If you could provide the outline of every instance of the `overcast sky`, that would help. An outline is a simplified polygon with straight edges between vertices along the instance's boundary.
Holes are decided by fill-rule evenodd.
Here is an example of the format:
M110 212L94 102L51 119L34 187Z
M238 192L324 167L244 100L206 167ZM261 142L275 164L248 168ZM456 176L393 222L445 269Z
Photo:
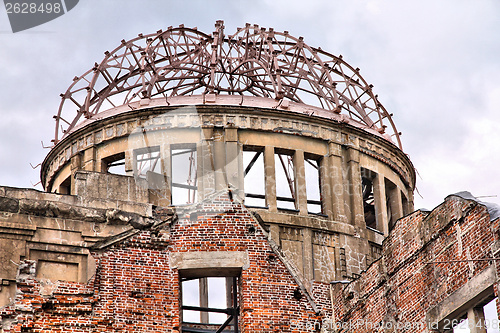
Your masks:
M121 40L182 24L211 33L216 20L224 19L227 33L233 33L247 22L280 31L288 30L292 36L303 36L306 43L342 57L354 67L359 67L364 78L374 85L374 91L389 112L394 114L395 124L402 133L403 149L410 157L418 172L415 207L434 208L449 194L467 189L484 201L500 203L500 132L498 128L500 119L500 0L434 0L430 1L380 0L236 1L100 0L80 0L79 4L65 15L45 24L13 35L4 7L0 11L0 185L31 187L39 181L39 168L34 170L30 167L41 162L48 150L41 147L41 141L49 146L54 133L54 119L60 100L59 94L65 91L74 77L80 75L104 58L104 51L116 48Z

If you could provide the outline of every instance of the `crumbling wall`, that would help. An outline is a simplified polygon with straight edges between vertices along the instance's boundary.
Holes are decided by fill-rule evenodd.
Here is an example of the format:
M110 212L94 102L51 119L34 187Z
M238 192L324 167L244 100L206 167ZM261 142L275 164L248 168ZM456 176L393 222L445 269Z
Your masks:
M90 249L96 261L96 273L87 283L79 282L50 281L36 277L36 263L32 261L23 261L16 280L18 287L15 302L1 311L3 332L179 332L181 324L180 297L180 276L186 271L210 275L214 269L221 271L239 269L239 282L240 328L242 332L317 332L331 310L330 288L328 284L315 282L312 286L302 277L300 272L269 237L251 213L226 193L180 211L178 219L170 209L159 210L153 223L135 224L121 234L113 235L98 242Z
M357 280L347 285L336 284L334 288L335 292L335 312L337 328L344 332L376 332L380 331L417 332L435 332L448 328L453 319L458 320L467 312L467 308L475 306L481 300L495 297L497 293L496 261L481 261L476 259L491 258L498 254L498 219L492 222L485 207L472 200L467 200L451 195L445 202L428 214L418 211L398 221L395 227L383 244L383 256L372 264ZM466 290L477 290L467 294Z

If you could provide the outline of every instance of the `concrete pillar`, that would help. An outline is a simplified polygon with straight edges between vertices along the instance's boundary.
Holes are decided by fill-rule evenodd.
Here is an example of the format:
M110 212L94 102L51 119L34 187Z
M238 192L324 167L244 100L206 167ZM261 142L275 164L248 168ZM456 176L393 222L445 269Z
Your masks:
M265 146L264 151L264 164L265 184L265 188L266 204L269 210L269 211L277 212L276 189L276 178L275 174L274 153L274 146Z
M238 137L237 128L233 126L225 127L225 133L226 163L225 170L227 182L230 186L236 189L237 194L243 198L243 193L239 193L243 188L244 177L242 167L243 169L242 160L240 165L239 156Z
M304 150L296 150L293 158L294 168L295 176L294 174L295 182L294 186L295 188L295 193L296 203L295 205L298 210L300 215L308 215L307 200L305 171L304 160Z
M408 208L408 212L413 212L415 210L414 205L414 195L413 190L408 187L407 186L407 190Z
M469 309L467 315L470 332L471 333L487 333L487 331L485 325L485 321L484 312L482 307L475 307Z
M135 158L133 149L129 149L125 151L125 172L128 174L133 174L134 166L136 162L136 158Z
M387 209L386 202L385 179L383 175L377 174L373 181L373 191L375 202L375 209L377 230L383 232L384 236L388 236L389 229L388 222Z
M216 128L218 129L214 129L213 136L213 152L212 156L213 160L215 181L215 190L218 191L225 189L227 189L228 184L226 174L226 152L224 138L224 133L222 129Z
M334 221L347 222L344 206L344 182L343 175L342 152L342 147L338 143L330 142L328 146L328 156L326 160L325 167L326 171L322 175L325 186L323 191L325 191L322 196L325 203L326 214L331 217Z
M104 172L105 170L100 169L99 171L96 164L96 151L95 147L91 147L87 149L83 152L83 154L82 169L88 171L97 171Z
M72 156L70 161L71 165L71 175L70 180L71 178L70 193L71 195L75 195L75 187L76 189L75 182L75 174L77 171L82 169L82 155L80 154L74 154L76 155Z
M200 278L199 281L199 299L200 307L208 307L209 304L208 299L208 282L207 278ZM200 322L203 323L209 323L209 313L207 312L200 312Z
M359 152L357 149L349 147L347 151L347 155L348 181L348 194L350 203L351 213L350 219L352 224L360 228L360 230L365 230L366 226L364 219L364 213L362 193L362 186L360 169L359 160Z
M386 186L387 197L389 206L390 204L391 212L391 217L388 216L388 219L390 219L392 224L394 224L397 220L403 216L403 211L401 193L399 189L394 185L391 184L391 186Z

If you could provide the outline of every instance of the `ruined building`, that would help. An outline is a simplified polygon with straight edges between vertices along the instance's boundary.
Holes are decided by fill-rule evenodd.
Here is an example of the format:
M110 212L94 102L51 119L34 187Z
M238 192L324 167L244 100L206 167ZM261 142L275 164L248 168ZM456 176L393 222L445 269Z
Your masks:
M479 323L484 317L483 307L497 296L497 271L495 258L498 252L499 222L480 202L452 195L432 212L414 211L415 170L403 149L395 123L359 72L340 57L312 47L287 33L248 25L230 35L219 21L212 35L182 26L124 41L84 74L75 78L63 97L57 115L53 146L41 166L41 177L45 192L0 186L0 332L360 332L387 331L424 332L450 330L455 320L468 318L469 323Z

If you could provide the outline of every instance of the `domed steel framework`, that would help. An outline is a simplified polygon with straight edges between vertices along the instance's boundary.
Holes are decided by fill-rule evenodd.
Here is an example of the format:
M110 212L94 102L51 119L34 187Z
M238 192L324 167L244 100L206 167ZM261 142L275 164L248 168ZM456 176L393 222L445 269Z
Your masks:
M372 87L360 76L358 68L354 68L344 61L341 56L335 56L320 49L313 48L305 44L302 37L296 38L289 35L287 31L281 32L249 25L238 29L234 35L225 35L223 21L218 21L214 32L210 36L193 28L181 26L152 34L139 36L129 41L122 40L122 44L110 52L105 52L104 60L82 75L77 77L65 93L61 94L62 100L56 118L56 125L53 143L56 144L84 118L90 119L102 111L146 98L164 98L169 105L169 98L177 96L219 94L254 96L276 99L280 103L300 103L316 106L331 112L333 119L339 119L338 114L343 114L360 125L377 131L395 138L397 145L401 148L400 136L391 117L372 92Z

